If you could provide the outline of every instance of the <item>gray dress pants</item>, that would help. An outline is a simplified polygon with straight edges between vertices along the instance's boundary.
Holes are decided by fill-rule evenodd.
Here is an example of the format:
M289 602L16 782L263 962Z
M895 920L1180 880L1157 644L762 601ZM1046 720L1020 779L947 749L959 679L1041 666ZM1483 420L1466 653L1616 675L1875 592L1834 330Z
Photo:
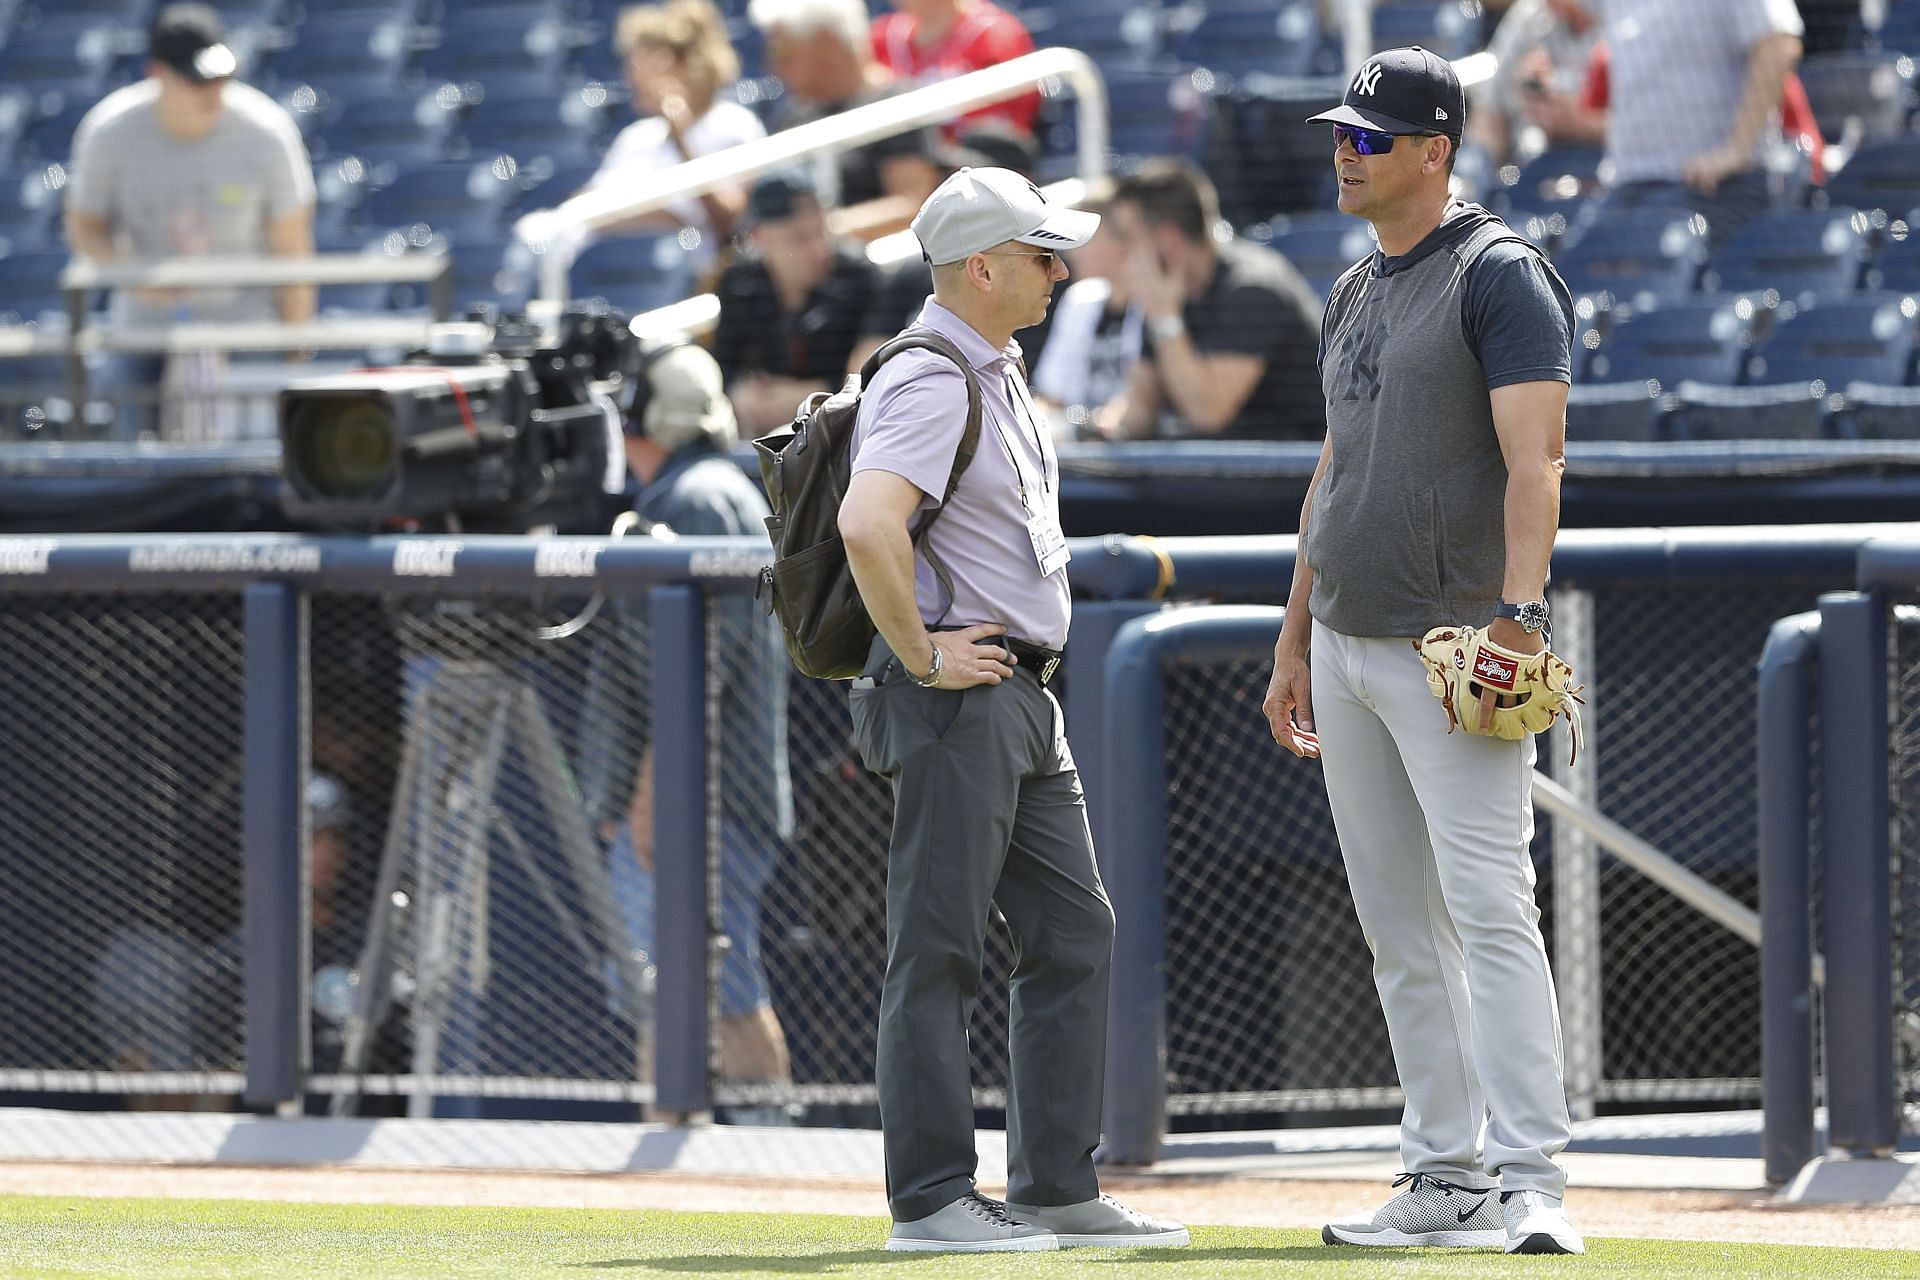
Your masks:
M1024 667L1000 684L955 691L921 689L906 676L880 639L850 697L855 742L868 768L891 779L895 802L887 885L888 953L878 1032L877 1074L891 1212L898 1222L925 1217L973 1190L976 1167L968 1031L980 979L990 905L1000 908L1016 950L1010 985L1009 1199L1022 1204L1057 1206L1091 1200L1100 1194L1092 1154L1100 1138L1113 915L1097 871L1082 792L1056 699Z

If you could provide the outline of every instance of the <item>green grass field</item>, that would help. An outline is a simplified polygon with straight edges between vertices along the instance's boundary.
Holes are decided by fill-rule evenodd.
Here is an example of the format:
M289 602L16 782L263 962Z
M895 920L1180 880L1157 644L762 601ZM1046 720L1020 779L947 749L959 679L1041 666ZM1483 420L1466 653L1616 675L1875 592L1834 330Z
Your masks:
M1184 1250L1076 1251L1061 1254L901 1258L878 1250L886 1225L878 1218L775 1215L285 1204L235 1201L0 1197L0 1277L270 1277L628 1277L650 1273L761 1277L773 1275L984 1277L1136 1276L1153 1280L1270 1275L1289 1272L1334 1280L1358 1276L1495 1277L1557 1273L1627 1277L1884 1277L1920 1275L1920 1253L1626 1240L1592 1240L1586 1259L1512 1258L1485 1251L1371 1253L1322 1247L1313 1231L1197 1228L1193 1247Z

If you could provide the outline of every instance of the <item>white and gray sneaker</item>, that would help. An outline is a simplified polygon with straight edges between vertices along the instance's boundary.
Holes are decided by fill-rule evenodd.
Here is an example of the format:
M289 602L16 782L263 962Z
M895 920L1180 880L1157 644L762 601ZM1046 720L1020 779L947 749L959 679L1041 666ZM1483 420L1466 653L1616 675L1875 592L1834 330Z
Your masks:
M1536 1254L1585 1254L1584 1239L1572 1226L1565 1213L1562 1200L1541 1191L1502 1192L1500 1198L1505 1227L1505 1250L1509 1253Z
M1327 1245L1347 1244L1378 1247L1408 1247L1497 1248L1507 1244L1493 1188L1474 1189L1424 1173L1403 1173L1394 1180L1393 1186L1411 1185L1373 1212L1325 1224L1321 1237Z
M1090 1247L1181 1247L1190 1244L1189 1232L1182 1224L1154 1218L1130 1209L1104 1193L1095 1199L1065 1206L1047 1207L1007 1203L1005 1209L1014 1219L1053 1232L1061 1248Z
M1000 1203L972 1191L934 1213L917 1220L895 1223L884 1249L893 1252L959 1252L1056 1251L1062 1244L1051 1231L1013 1220Z

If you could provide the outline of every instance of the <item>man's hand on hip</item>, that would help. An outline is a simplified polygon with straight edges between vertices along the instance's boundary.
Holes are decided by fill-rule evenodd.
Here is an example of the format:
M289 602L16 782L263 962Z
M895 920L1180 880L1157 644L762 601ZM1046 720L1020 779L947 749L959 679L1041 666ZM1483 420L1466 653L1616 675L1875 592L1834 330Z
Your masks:
M928 638L932 646L941 652L941 674L934 688L956 690L987 684L996 684L1011 676L1017 660L1007 648L983 641L1006 634L1004 624L986 623L947 632L930 632ZM926 675L929 658L916 668L908 666L909 674L919 677Z

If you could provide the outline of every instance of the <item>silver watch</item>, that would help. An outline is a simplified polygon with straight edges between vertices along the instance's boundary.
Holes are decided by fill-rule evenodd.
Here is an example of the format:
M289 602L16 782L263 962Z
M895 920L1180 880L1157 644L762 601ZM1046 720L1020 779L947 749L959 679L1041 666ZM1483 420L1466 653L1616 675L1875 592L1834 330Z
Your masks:
M943 672L943 660L942 651L935 645L930 645L932 656L930 667L925 676L918 676L907 670L908 677L922 688L932 688L937 686Z
M1503 599L1498 602L1495 611L1496 617L1515 619L1528 634L1537 634L1550 625L1550 610L1545 600L1524 601L1518 604L1510 604Z

